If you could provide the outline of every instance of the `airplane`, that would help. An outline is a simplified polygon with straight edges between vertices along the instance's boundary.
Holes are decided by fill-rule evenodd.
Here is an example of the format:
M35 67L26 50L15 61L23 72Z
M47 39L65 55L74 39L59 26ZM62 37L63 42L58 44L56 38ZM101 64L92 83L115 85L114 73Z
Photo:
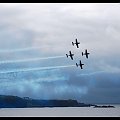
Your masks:
M81 63L81 59L80 61L80 64L76 63L77 68L79 66L80 66L82 70L84 68L81 66L85 65Z
M84 54L82 51L82 56L85 55L86 55L87 60L88 58L88 54L91 54L87 52L87 49L86 49Z
M70 56L73 61L73 56L75 55L71 53L71 51L68 52L71 54L68 55L67 53L66 55L68 59L68 56Z
M73 47L74 45L75 43L76 45L78 49L80 47L77 45L81 43L79 42L78 42L76 38L75 40L77 41L75 42L76 43L72 42Z

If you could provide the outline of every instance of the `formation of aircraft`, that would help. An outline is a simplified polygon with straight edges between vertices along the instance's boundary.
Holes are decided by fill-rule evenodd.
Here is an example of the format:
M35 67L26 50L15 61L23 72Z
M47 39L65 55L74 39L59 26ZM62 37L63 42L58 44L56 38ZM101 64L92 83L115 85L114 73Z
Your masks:
M75 45L73 44L76 44L77 48L79 48L80 41L79 43L76 38L75 41L75 42L76 43L72 42L73 47Z
M76 38L75 40L75 44L73 41L72 43L73 47L76 43L77 48L79 48L80 41L79 43ZM73 57L74 55L70 50L68 55L67 53L66 55L68 59L69 55L72 60L73 60ZM81 59L79 63L76 63L77 68L78 66L82 69L83 69L83 65L84 65L81 61ZM88 60L88 55L91 54L87 52L87 49L85 49L85 53L83 52L82 51L82 56L85 55Z
M88 55L91 54L87 52L87 49L86 49L84 54L82 51L82 56L85 55L86 55L87 60L88 59Z
M68 59L68 56L71 56L69 57L73 60L74 53L73 55L71 51L69 51L69 55L67 53L66 55Z

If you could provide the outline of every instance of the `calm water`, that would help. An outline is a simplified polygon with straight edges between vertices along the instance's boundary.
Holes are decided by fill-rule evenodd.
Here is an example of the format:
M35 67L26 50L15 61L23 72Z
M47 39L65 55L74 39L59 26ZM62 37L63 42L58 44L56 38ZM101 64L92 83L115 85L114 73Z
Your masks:
M18 117L27 116L78 116L85 117L89 116L88 117L92 116L92 117L96 116L100 116L103 117L101 116L112 117L120 117L120 104L118 105L119 104L114 104L115 108L101 108L85 107L65 107L49 108L6 108L0 109L0 116L20 116Z

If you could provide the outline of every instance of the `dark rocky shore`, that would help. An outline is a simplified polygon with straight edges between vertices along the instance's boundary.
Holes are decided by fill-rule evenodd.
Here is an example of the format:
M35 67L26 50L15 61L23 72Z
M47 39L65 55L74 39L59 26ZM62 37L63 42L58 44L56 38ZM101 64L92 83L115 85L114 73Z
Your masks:
M70 100L72 99L66 100L46 100L32 99L28 97L21 98L21 97L16 96L0 95L0 108L24 108L39 107L88 107L93 106L95 105L82 103L77 102L77 100Z

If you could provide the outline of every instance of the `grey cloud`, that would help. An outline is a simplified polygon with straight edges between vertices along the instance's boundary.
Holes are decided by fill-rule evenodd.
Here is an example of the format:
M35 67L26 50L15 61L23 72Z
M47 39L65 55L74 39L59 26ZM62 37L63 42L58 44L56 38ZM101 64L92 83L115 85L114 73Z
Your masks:
M94 4L35 4L28 5L23 4L19 5L18 4L14 5L0 5L0 45L0 50L7 49L17 49L31 47L43 47L37 50L33 50L18 52L12 52L4 53L0 52L0 60L21 59L28 58L53 56L64 55L70 50L74 52L76 57L74 62L69 59L61 59L42 61L13 64L0 65L1 69L7 69L45 66L62 65L75 64L80 58L85 64L83 72L79 68L61 69L60 73L56 71L52 72L34 72L26 73L22 74L18 73L16 85L19 80L34 78L43 77L42 74L48 78L53 79L54 77L58 77L57 81L47 82L40 82L36 80L34 84L32 82L29 84L25 82L20 82L20 86L16 87L10 83L11 87L6 86L6 83L1 84L2 89L0 93L13 94L17 94L21 96L25 96L49 98L66 98L73 98L87 102L119 102L120 100L119 96L116 96L120 93L119 86L120 86L119 79L120 78L119 73L120 64L119 63L119 47L119 37L120 39L119 30L120 29L119 22L120 19L118 10L120 10L119 4L100 4L102 5ZM96 71L102 71L107 70L109 73L104 73L87 76L77 76L77 74L87 74L87 71L91 72ZM90 58L87 60L81 56L81 52L87 48L90 52ZM76 37L81 42L79 50L72 46L71 42L75 40ZM12 76L8 75L9 79L13 80ZM64 78L60 83L60 76ZM56 76L51 77L52 74L56 74Z

